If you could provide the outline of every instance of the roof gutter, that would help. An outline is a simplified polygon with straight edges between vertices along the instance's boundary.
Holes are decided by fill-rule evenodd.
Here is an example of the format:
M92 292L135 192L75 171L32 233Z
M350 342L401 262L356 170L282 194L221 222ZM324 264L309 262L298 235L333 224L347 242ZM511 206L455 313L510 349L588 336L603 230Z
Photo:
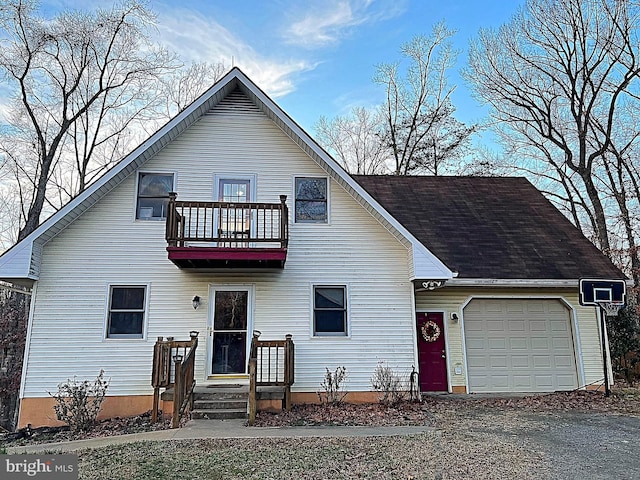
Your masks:
M579 284L579 279L507 279L485 278L452 278L446 282L446 287L464 287L507 288L539 288L543 287L554 288L578 288ZM427 289L419 288L415 291L424 291Z

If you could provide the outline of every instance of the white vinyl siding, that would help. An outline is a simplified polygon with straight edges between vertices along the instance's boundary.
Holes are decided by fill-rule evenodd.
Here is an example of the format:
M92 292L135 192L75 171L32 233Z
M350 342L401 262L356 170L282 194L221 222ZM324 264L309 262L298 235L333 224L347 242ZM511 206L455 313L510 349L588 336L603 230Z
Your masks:
M132 222L132 200L135 196L135 172L45 246L37 297L34 303L30 355L26 365L24 397L45 397L67 378L94 378L102 368L111 379L109 395L152 395L150 381L153 347L158 336L188 339L190 330L200 331L196 376L199 383L206 378L206 331L210 301L208 294L210 284L247 284L255 286L254 328L262 332L262 339L281 339L292 333L296 351L294 391L316 392L327 367L347 366L350 391L370 391L370 379L378 362L382 360L408 374L414 361L412 287L408 279L407 249L341 187L331 179L330 225L292 223L293 178L298 175L327 176L325 172L254 106L249 105L231 112L223 105L194 124L144 165L144 171L173 171L179 179L178 200L212 200L215 174L257 175L256 201L278 203L280 194L287 194L291 222L287 261L283 271L237 272L197 272L180 270L167 259L164 222ZM133 342L104 340L105 311L108 307L107 293L109 284L131 285L148 284L146 339ZM309 327L313 310L309 285L349 285L349 337L313 337ZM195 294L202 298L202 306L195 311L190 303Z

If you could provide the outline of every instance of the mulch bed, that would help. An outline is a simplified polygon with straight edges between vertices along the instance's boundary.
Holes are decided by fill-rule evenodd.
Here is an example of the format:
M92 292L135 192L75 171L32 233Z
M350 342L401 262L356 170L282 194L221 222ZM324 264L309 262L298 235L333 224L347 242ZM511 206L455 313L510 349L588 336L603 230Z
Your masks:
M127 434L159 430L170 428L171 420L167 420L151 423L151 411L134 417L107 419L100 421L90 430L82 432L73 432L66 426L54 427L24 428L15 432L0 435L0 446L18 446L39 443L50 443Z
M294 405L289 412L276 413L258 412L255 425L264 427L313 425L378 426L424 425L437 425L437 421L452 415L460 416L484 410L499 409L505 410L526 409L531 412L597 412L608 414L640 415L640 390L633 388L613 389L611 397L605 397L602 391L579 391L523 396L512 396L501 398L474 395L456 396L441 395L424 397L422 402L405 402L394 405L371 404L359 405L348 404L328 405Z

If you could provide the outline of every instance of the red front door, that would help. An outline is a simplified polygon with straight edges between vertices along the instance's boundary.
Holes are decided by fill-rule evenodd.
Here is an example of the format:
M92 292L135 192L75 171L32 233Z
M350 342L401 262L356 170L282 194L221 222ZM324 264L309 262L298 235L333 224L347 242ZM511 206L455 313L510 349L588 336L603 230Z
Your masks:
M444 336L444 328L443 313L417 313L417 329L419 364L419 375L420 391L424 392L437 391L448 391L446 363L446 354Z

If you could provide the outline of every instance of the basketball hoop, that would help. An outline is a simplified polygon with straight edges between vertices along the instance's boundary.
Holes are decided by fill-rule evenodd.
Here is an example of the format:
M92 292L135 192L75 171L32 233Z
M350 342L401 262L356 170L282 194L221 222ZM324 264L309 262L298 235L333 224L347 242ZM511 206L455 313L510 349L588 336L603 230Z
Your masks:
M619 311L624 305L623 303L611 302L597 302L597 304L602 310L605 314L606 317L614 317L618 315Z

